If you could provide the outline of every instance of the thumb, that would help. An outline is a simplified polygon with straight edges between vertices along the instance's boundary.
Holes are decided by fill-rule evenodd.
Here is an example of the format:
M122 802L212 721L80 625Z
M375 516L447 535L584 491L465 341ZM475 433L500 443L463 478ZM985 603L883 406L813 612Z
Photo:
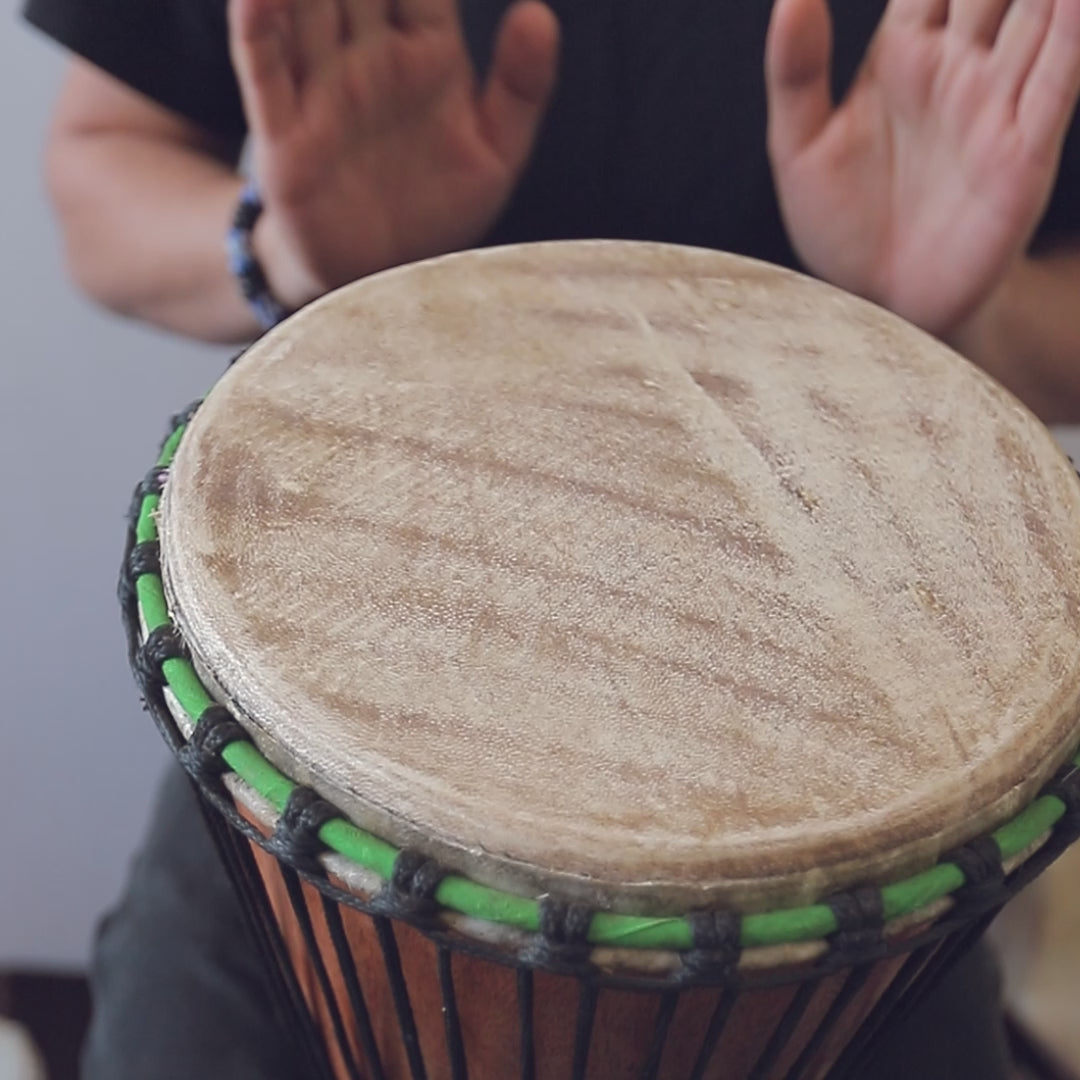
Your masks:
M249 125L256 136L272 136L294 124L297 107L296 89L291 72L288 0L229 0L227 7L230 52Z
M775 165L789 160L817 137L825 127L833 112L830 78L832 39L831 19L825 0L775 0L766 43L765 74L768 105L768 137L769 151Z
M504 17L498 35L488 81L480 102L481 123L490 143L498 155L515 171L521 168L532 148L535 136L555 83L559 33L558 23L550 8L538 0L518 0Z

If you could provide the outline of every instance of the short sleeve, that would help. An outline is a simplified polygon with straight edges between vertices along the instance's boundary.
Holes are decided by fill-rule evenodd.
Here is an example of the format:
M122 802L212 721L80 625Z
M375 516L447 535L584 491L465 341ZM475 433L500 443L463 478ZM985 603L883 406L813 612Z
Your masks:
M246 127L239 91L229 56L225 6L227 0L26 0L23 14L29 22L67 48L148 97L216 134L237 137L244 135Z
M1057 237L1080 237L1080 109L1074 117L1064 145L1059 172L1053 192L1039 232L1039 239L1050 241Z

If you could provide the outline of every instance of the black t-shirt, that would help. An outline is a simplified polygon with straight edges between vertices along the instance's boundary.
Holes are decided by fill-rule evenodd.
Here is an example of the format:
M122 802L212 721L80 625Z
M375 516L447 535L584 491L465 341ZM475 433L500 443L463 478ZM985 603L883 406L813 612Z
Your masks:
M507 210L485 242L494 243L553 238L600 237L665 240L729 250L789 265L797 264L781 224L765 146L764 43L772 0L550 0L563 28L559 84L531 161ZM215 132L240 137L246 127L226 43L225 0L27 0L26 18L63 44L155 100ZM884 8L884 0L833 0L837 93L849 82ZM1042 227L1043 234L1080 234L1080 121L1074 118L1054 196ZM479 72L487 67L496 25L511 0L459 0L465 35Z

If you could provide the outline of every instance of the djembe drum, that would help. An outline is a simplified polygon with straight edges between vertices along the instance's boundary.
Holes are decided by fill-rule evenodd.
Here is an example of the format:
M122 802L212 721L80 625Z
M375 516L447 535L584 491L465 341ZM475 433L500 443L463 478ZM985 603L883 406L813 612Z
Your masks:
M137 494L123 592L136 670L152 712L198 786L315 1077L759 1078L854 1075L875 1034L918 999L1008 897L1077 835L1080 807L1075 754L1080 728L1080 483L1045 429L1002 388L930 338L871 305L784 270L717 253L662 245L597 242L531 245L456 255L380 274L325 298L261 339L176 427Z

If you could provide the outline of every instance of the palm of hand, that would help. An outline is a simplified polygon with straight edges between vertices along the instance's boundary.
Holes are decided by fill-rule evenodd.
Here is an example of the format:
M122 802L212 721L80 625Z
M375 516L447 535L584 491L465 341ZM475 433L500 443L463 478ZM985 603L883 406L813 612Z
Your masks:
M792 240L806 265L820 276L881 303L934 333L946 334L989 296L1014 258L1026 247L1049 198L1066 125L1075 103L1080 69L1080 4L1045 1L1007 14L996 37L986 41L945 20L945 4L929 0L893 0L848 96L837 110L818 107L800 132L798 113L777 111L809 102L773 92L770 140L778 193ZM1055 7L1057 37L1050 37L1050 7ZM770 64L777 62L777 42L770 42ZM984 0L984 12L1006 4ZM808 94L805 81L794 94Z
M358 247L377 263L404 260L461 243L459 237L480 230L509 187L511 170L485 139L479 125L471 86L463 76L470 66L452 35L434 30L409 37L395 32L377 54L356 44L343 48L330 67L305 83L294 125L259 146L257 165L266 201L289 205L292 228L309 249L314 272L330 281L349 280L351 258ZM348 208L378 208L378 214L348 214Z
M478 88L452 1L414 0L419 18L392 20L383 6L370 0L303 0L290 9L289 0L234 0L234 55L254 139L254 158L267 210L274 215L294 255L320 291L377 269L475 243L501 210L524 163L554 74L554 29L534 10L505 24L487 89Z

